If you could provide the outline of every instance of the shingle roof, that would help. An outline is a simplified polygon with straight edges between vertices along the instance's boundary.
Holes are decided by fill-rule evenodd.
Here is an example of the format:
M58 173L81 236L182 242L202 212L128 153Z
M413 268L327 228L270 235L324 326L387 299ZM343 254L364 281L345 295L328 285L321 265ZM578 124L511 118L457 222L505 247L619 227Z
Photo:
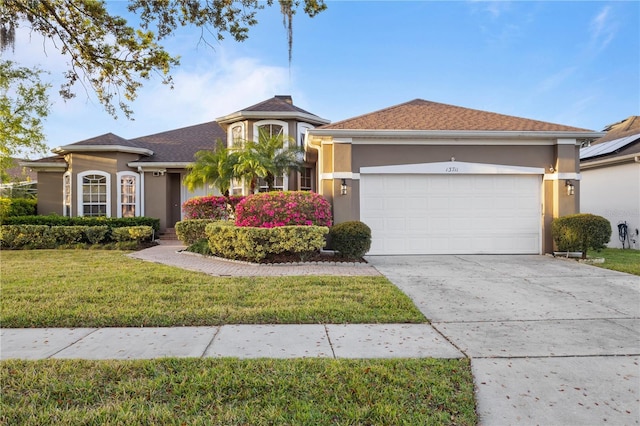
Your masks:
M598 139L591 144L601 143L629 136L636 134L640 134L640 116L631 116L626 119L616 123L606 126L603 131L607 131L606 135Z
M631 116L626 119L605 127L607 134L593 142L590 147L581 148L581 163L584 164L601 160L640 154L640 116Z
M272 98L246 108L243 108L240 112L246 111L261 112L297 112L312 115L316 115L294 105L293 104L291 96L285 95L277 95Z
M129 140L123 138L112 133L107 133L102 135L91 138L77 142L66 146L72 146L76 145L83 146L118 146L139 147Z
M374 112L323 126L320 129L369 130L428 130L451 131L589 131L590 130L501 114L456 106L428 101L421 99L416 99L411 101Z
M226 133L216 121L206 123L168 131L133 139L132 142L137 144L140 147L152 150L155 153L150 157L145 158L140 161L151 162L192 162L197 151L209 149L210 150L214 148L217 140L221 140L226 146Z

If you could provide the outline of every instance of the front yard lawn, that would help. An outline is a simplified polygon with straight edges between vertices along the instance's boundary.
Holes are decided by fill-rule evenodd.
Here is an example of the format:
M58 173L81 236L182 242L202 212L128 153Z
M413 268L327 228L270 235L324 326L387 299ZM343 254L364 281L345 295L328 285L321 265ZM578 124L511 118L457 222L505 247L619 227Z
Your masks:
M409 298L383 277L330 277L326 276L237 278L215 277L129 258L121 251L73 250L24 250L20 251L0 251L2 287L2 302L0 308L0 322L3 328L74 327L209 326L227 324L381 323L418 323L427 321Z
M636 275L640 275L640 250L622 249L606 248L598 252L591 252L590 255L592 257L605 259L604 263L593 265L600 267Z
M0 402L0 424L40 425L44 424L201 425L433 425L475 425L477 421L469 359L439 360L429 359L359 360L297 359L290 360L184 359L162 359L147 361L82 361L78 360L6 361L0 363L0 380L3 396Z

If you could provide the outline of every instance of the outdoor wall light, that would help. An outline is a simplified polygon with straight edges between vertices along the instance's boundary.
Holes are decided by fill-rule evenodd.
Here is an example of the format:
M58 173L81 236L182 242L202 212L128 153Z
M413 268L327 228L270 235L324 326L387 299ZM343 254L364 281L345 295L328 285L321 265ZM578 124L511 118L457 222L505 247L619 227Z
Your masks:
M566 180L565 182L565 186L567 191L567 195L573 196L575 192L575 188L574 185L571 180Z
M346 195L347 193L347 188L346 179L342 179L341 184L341 195Z

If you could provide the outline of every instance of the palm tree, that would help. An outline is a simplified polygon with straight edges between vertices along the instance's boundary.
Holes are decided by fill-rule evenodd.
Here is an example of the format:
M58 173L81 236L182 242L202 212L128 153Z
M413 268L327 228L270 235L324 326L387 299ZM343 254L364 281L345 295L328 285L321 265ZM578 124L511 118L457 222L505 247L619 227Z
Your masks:
M261 130L257 142L249 141L245 142L243 150L240 154L240 160L236 169L252 172L244 175L250 179L252 192L254 192L258 177L265 180L269 191L273 191L276 177L282 176L292 170L299 171L302 167L302 155L303 151L301 147L296 146L292 138L285 138L282 134L270 135L266 132Z
M192 191L196 188L211 185L215 186L223 195L228 196L232 180L235 176L234 168L238 161L238 153L232 151L225 147L219 139L214 150L206 150L198 151L195 155L195 162L187 167L189 173L184 177L184 182L189 190Z

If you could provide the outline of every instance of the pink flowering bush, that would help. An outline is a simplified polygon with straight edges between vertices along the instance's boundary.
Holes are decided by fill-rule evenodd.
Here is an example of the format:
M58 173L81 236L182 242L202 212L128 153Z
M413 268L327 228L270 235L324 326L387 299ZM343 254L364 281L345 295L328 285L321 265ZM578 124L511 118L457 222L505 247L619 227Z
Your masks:
M276 191L256 194L247 197L236 206L236 226L269 228L296 225L309 226L313 225L331 227L331 207L327 200L317 193L305 191Z
M229 211L227 198L223 196L202 196L192 198L183 203L182 208L185 220L194 219L201 219L224 220L229 219Z

